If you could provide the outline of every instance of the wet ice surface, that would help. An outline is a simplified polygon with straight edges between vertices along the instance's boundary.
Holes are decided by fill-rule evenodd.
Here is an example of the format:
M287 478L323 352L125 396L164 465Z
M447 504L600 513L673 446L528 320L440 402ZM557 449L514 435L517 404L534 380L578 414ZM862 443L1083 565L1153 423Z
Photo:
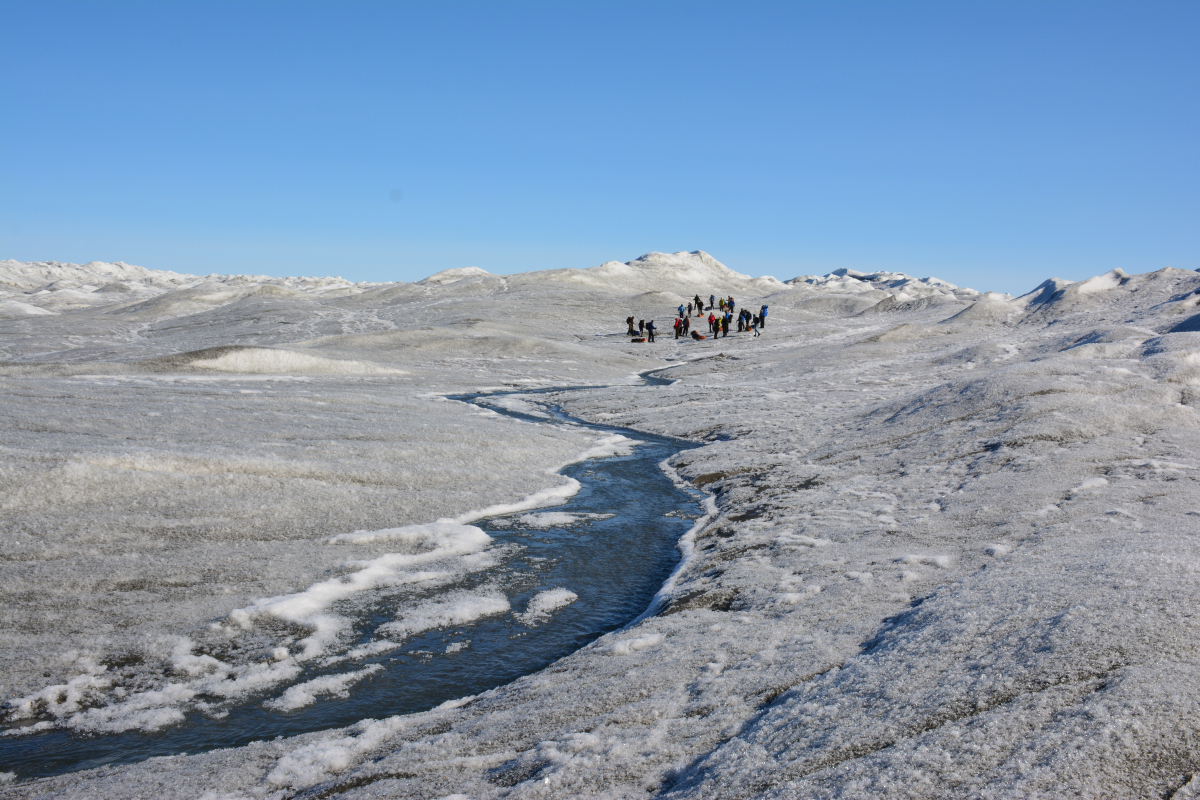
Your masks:
M354 618L348 653L287 674L290 689L263 702L264 692L250 692L250 701L221 708L219 714L187 713L182 721L155 731L93 737L54 732L0 740L0 761L22 778L109 764L136 762L153 756L192 752L351 724L366 717L424 711L444 702L484 691L539 669L636 617L649 603L678 560L677 540L692 523L680 511L699 517L703 511L686 490L676 487L657 465L689 444L651 436L630 441L626 454L572 464L561 472L581 485L564 510L478 522L491 539L486 548L500 555L478 572L420 590L378 591L369 601L342 612ZM361 544L380 540L392 544L411 528L339 535L335 540ZM447 532L466 527L446 523Z
M13 796L182 796L525 797L1190 796L1200 772L1200 638L1195 608L1200 604L1200 425L1200 275L1183 269L1047 283L1018 299L890 274L839 274L784 283L729 274L703 255L675 254L597 268L515 276L436 276L423 284L353 289L335 299L254 292L216 306L214 287L177 299L165 288L155 309L209 303L178 318L22 297L55 313L12 315L3 336L5 398L27 398L21 430L3 444L20 466L5 474L5 519L40 532L37 545L10 538L22 568L77 581L88 569L71 567L74 552L135 549L187 514L169 510L123 535L117 522L138 520L135 503L179 494L162 469L148 470L145 491L108 495L105 481L121 481L127 461L86 459L91 447L111 455L141 431L126 399L113 399L106 424L54 409L117 396L78 381L90 373L116 381L208 376L232 352L230 380L320 377L337 394L369 380L424 414L450 460L395 495L428 489L437 512L384 513L370 525L328 516L310 536L318 564L331 547L375 547L363 557L390 553L386 542L329 545L330 536L449 520L468 526L471 510L504 505L514 523L493 533L550 534L572 508L550 506L563 484L541 472L608 442L458 404L420 405L420 394L496 387L603 386L548 398L583 419L696 441L664 467L711 492L715 515L679 541L682 560L644 617L523 678L428 711L364 719L346 728L8 786ZM37 620L76 598L69 586L47 602L49 581L26 588L6 634L22 696L84 674L63 656L83 634ZM625 317L669 319L679 300L712 290L771 310L764 336L632 345L619 335ZM130 640L194 633L199 617L161 581L139 599L120 587L95 587L90 602L145 611L128 623ZM222 614L306 586L298 557L268 586L257 586L214 551L214 576L186 588L201 593L221 579L239 593ZM262 435L235 449L250 414L225 398L211 402L230 431L196 424L227 449L280 466ZM253 524L289 528L288 503L254 514L248 501L224 524L233 540L254 543ZM382 427L352 404L326 413L333 443ZM580 601L541 592L508 613L533 621L571 613ZM276 488L303 505L308 488L345 498L353 480L280 478ZM312 450L323 464L383 464L373 444L341 460L327 443ZM109 522L90 544L72 521L93 515ZM137 446L157 458L178 448L182 433ZM667 385L637 386L629 374L661 366ZM271 693L283 705L305 701L302 680ZM145 566L151 575L169 574L174 556ZM344 363L259 353L255 348L282 350ZM164 679L135 669L128 679L153 686ZM473 462L463 441L493 443ZM95 631L92 652L120 635ZM454 497L464 481L487 497ZM172 655L151 649L149 663L161 668ZM427 622L454 614L450 606L428 610ZM22 667L34 654L52 675ZM291 402L274 399L263 408L288 412ZM515 508L541 491L545 505ZM38 506L42 486L61 493ZM186 354L235 344L254 348ZM211 499L224 488L195 483ZM380 679L363 674L348 692ZM212 474L234 475L227 458Z

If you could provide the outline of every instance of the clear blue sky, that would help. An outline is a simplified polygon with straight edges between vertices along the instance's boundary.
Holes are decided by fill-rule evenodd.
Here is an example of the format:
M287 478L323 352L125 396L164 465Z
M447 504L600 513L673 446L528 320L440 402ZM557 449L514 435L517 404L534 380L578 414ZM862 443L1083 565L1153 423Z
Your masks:
M1133 272L1200 264L1200 2L880 2L744 3L58 2L0 2L0 258L71 261L116 260L191 273L338 274L355 280L413 280L445 268L473 265L500 273L628 260L646 251L704 249L739 271L786 278L840 268L899 270L983 289L1023 293L1048 276L1078 279L1117 267Z

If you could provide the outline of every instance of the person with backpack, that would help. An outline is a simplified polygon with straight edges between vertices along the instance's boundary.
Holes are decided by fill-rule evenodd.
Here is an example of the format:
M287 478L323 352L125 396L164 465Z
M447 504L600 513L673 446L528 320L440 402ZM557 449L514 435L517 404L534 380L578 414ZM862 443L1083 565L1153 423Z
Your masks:
M699 316L703 309L703 305L700 297L697 293L693 299L694 305L698 315Z
M710 294L708 310L713 310L716 300L715 295Z
M681 331L682 327L682 317L676 317L673 322L674 334L674 338L676 339L680 338Z
M761 306L759 318L760 318L760 327L765 328L765 323L768 312L768 306L764 304Z
M689 334L690 328L690 317L685 317L682 321L682 332L685 337Z
M634 328L633 324L634 316L627 317L627 335L632 336L638 335Z
M655 340L655 325L653 320L650 320L647 324L646 328L647 338L647 342L652 344Z

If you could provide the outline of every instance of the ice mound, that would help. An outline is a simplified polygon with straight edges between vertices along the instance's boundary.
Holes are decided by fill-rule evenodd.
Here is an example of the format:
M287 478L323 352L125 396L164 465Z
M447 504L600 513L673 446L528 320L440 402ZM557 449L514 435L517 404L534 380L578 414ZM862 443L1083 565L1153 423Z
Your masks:
M879 302L881 293L872 289L869 294L865 293L841 294L825 294L818 292L802 295L789 304L794 308L811 315L833 317L849 317L857 315ZM783 305L778 298L772 303L778 317L778 309Z
M171 359L171 363L202 369L245 374L327 375L404 375L403 371L368 362L333 359L291 350L255 347L229 346L182 354Z
M0 317L7 318L18 318L27 316L46 315L54 314L56 312L50 310L44 309L34 305L15 300L4 300L0 302Z
M957 305L959 300L955 296L942 293L915 296L903 291L894 295L889 294L874 305L861 311L859 316L869 316L890 313L898 313L922 311L931 307Z
M1196 314L1177 324L1170 329L1171 333L1194 332L1200 332L1200 314Z
M471 278L489 278L496 277L479 267L464 267L444 270L417 282L420 285L445 285Z
M584 289L589 288L623 294L640 294L646 292L661 292L674 299L672 305L699 292L705 299L714 291L724 294L732 293L757 297L788 287L773 277L754 278L731 269L703 251L670 253L652 252L626 263L612 261L587 269L563 269L524 273L506 278L512 286L523 287L563 285Z
M1011 322L1025 311L1025 305L1006 294L987 292L978 297L973 304L943 321L945 323L1007 323Z

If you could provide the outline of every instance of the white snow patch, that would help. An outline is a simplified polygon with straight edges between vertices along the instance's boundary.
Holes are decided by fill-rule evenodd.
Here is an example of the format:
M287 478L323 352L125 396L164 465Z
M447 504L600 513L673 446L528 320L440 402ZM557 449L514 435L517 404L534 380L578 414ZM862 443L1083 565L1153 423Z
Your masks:
M193 367L227 372L255 374L401 375L408 374L404 371L368 362L351 360L337 360L290 350L252 347L235 349L212 358L200 358L190 362Z
M299 787L313 785L329 774L339 772L353 765L366 754L378 748L386 741L404 729L410 723L411 717L394 716L380 720L365 720L349 727L345 735L328 737L303 746L283 757L267 776L267 781L278 786Z
M1119 286L1122 278L1127 276L1120 270L1114 270L1102 275L1092 277L1073 285L1072 292L1081 295L1089 295L1111 290Z
M528 603L525 612L514 615L519 621L528 626L533 626L548 620L553 612L570 604L578 599L578 595L570 590L561 587L543 591L534 596Z
M486 616L492 616L508 612L511 607L507 598L496 590L479 592L456 591L404 610L402 618L379 626L378 632L403 638L430 630L468 623Z
M322 676L290 687L280 697L263 702L263 706L273 711L288 712L313 704L319 696L334 696L344 698L349 696L348 688L369 675L383 670L382 665L372 664L358 671L335 675Z
M543 512L531 514L525 514L516 518L517 523L528 528L543 529L568 526L584 520L599 520L613 518L615 514L553 512Z
M495 516L505 516L536 508L559 504L576 495L582 486L579 482L570 478L566 478L567 483L561 485L540 490L515 503L505 503L497 504L478 510L467 512L452 519L445 519L439 521L463 524Z
M632 448L640 442L618 434L612 434L599 438L594 445L571 460L560 465L555 471L571 464L578 463L586 460L628 455L632 453Z
M308 627L314 632L300 642L302 659L310 659L321 654L347 624L346 620L328 613L330 605L367 590L442 579L449 575L460 574L486 566L486 562L463 559L481 553L493 540L477 526L443 522L370 532L359 532L332 537L331 542L359 544L383 540L401 541L416 552L389 553L365 562L352 562L357 571L318 583L301 592L261 599L229 615L231 621L247 629L256 617L271 616ZM411 568L431 564L444 564L448 569L430 571Z

